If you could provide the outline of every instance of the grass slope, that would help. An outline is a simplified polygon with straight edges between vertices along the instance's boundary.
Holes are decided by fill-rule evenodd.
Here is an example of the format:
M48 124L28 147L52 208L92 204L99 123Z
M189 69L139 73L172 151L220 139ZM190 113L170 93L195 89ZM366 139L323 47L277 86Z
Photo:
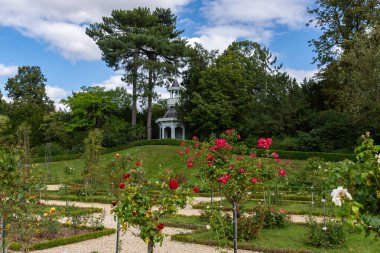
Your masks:
M155 180L159 179L159 173L165 169L169 168L174 170L176 173L180 173L189 177L193 171L186 169L186 164L182 157L181 157L174 151L178 148L174 146L156 145L149 145L147 146L140 146L120 151L118 153L122 155L129 154L137 161L142 161L142 164L146 170L148 179ZM75 160L70 160L54 162L51 163L51 167L52 183L59 183L63 181L66 176L64 172L65 167L69 167L74 168L73 177L80 178L84 165L84 159L73 159ZM102 155L101 158L101 163L107 163L113 159L116 152ZM46 164L42 163L36 165L36 167L46 169Z

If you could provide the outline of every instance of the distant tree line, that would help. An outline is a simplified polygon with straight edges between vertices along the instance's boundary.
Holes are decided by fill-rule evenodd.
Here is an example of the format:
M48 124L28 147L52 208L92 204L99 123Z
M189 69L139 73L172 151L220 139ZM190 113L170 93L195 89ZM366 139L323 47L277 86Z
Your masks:
M376 140L380 140L380 1L376 0L316 0L312 8L307 9L313 18L309 23L322 31L320 38L309 41L316 54L313 60L319 67L317 75L313 78L299 83L284 71L269 50L256 42L248 41L233 42L224 52L208 51L199 44L191 46L181 37L182 31L176 29L176 18L170 9L157 8L153 11L147 8L138 8L131 10L114 10L110 17L103 17L102 22L91 24L85 32L97 43L101 50L103 59L111 69L124 71L123 81L132 86L132 95L123 88L109 90L99 87L83 87L61 102L68 110L55 111L53 102L47 97L45 87L47 81L38 66L24 66L19 68L16 76L8 79L5 86L9 100L1 100L0 141L4 144L17 144L19 127L29 127L30 139L33 146L42 153L44 143L49 142L58 150L82 151L83 140L91 129L103 129L103 146L110 147L124 145L133 140L157 138L158 134L154 121L166 112L166 104L154 93L154 88L176 78L182 79L183 92L178 110L180 117L186 124L188 136L197 135L202 138L232 128L236 128L249 145L254 143L258 136L277 138L278 148L293 150L316 151L336 151L349 152L364 131L371 131ZM138 104L142 105L141 109L136 108Z

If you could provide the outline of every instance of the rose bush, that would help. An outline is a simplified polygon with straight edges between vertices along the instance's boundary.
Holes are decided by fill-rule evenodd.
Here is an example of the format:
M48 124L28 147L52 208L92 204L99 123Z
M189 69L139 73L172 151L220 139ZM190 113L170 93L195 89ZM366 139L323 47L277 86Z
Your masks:
M120 176L120 194L118 203L115 203L113 211L122 226L122 230L127 230L130 226L139 228L138 236L148 244L148 252L153 252L153 247L158 243L162 243L164 236L162 232L165 226L160 220L163 216L173 214L177 212L179 208L184 208L186 204L187 196L190 191L188 187L184 184L180 184L175 178L174 172L166 170L164 174L165 176L162 181L151 182L145 179L141 162L137 162L129 165L128 172L129 177ZM159 196L150 194L151 187L159 188Z
M177 151L179 155L185 157L188 169L196 169L198 172L198 178L205 181L202 185L214 185L216 189L221 193L222 197L228 201L233 207L235 216L234 219L234 232L240 231L236 225L237 219L240 215L240 208L245 201L255 192L259 185L265 185L268 187L270 181L276 179L276 187L280 183L287 173L286 167L276 153L271 153L269 149L273 142L271 138L259 138L257 145L257 149L248 156L240 155L241 149L237 143L241 138L234 129L229 129L218 138L213 138L208 142L199 143L197 137L193 137L194 144L186 146L185 143L180 144L182 148ZM230 233L222 233L219 228L225 227L222 223L218 225L212 226L216 232L218 236L225 236ZM252 235L257 233L261 230L257 227ZM257 158L257 153L266 158ZM237 237L234 235L235 249ZM243 239L242 233L239 238ZM244 239L248 239L245 235Z
M380 163L379 159L380 155L380 145L374 145L374 141L370 137L368 131L365 135L361 136L362 142L355 150L357 160L356 162L346 161L330 165L331 185L340 186L336 190L332 192L332 197L335 204L339 206L340 205L349 207L345 214L351 215L352 221L361 223L368 235L373 230L379 238L380 234ZM344 201L349 205L342 205L342 201Z

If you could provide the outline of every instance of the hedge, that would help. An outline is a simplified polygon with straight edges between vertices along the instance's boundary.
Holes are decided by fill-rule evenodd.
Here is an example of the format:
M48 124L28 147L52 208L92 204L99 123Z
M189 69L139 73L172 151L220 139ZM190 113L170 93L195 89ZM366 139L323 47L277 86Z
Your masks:
M65 200L69 201L86 202L93 202L100 203L109 204L111 203L113 199L111 197L105 196L75 196L71 195L67 196L51 195L47 195L46 194L45 199L52 200L60 200L65 201Z
M326 161L335 162L341 161L346 159L354 161L356 160L356 155L354 154L331 153L317 152L311 152L295 151L275 150L271 150L271 152L275 152L278 153L280 158L282 159L303 160L310 158L320 158Z
M56 239L45 242L37 243L30 246L29 250L40 250L65 245L74 243L97 238L115 233L116 229L112 229L106 228L107 229L100 230L85 234L77 235L72 236L63 238ZM14 242L10 244L9 249L12 250L19 250L23 247L21 243Z
M150 145L160 145L179 146L182 140L178 139L153 139L149 140L145 140L132 142L130 144L122 146L110 148L103 149L101 153L104 154L116 152L122 150L129 149L134 147ZM52 156L51 159L52 162L60 161L65 160L69 160L78 159L82 157L84 155L81 153L77 153L73 154L68 154ZM33 163L44 163L45 161L45 157L34 157L31 159ZM189 140L186 140L186 143L190 143L193 141Z

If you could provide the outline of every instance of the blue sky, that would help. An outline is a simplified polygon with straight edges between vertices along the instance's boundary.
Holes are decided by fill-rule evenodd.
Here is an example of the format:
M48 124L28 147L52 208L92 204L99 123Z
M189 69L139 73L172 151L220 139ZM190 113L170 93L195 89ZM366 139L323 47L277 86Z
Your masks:
M302 0L151 0L107 0L69 0L63 1L50 0L0 0L0 87L4 95L4 85L8 78L16 74L18 66L29 65L38 65L47 79L47 94L58 104L61 99L80 89L81 86L101 85L109 89L119 86L130 88L120 80L121 74L107 67L101 59L101 54L95 43L85 34L85 28L88 24L101 21L101 16L109 16L113 9L132 9L139 6L171 8L177 16L177 27L186 31L182 34L191 43L198 42L208 49L216 49L223 51L232 41L247 39L258 42L269 48L290 75L300 80L306 77L310 77L316 72L316 66L311 64L314 54L308 44L308 40L319 37L319 31L305 25L309 18L306 12L306 6L312 1ZM162 88L157 90L164 97L168 96Z

